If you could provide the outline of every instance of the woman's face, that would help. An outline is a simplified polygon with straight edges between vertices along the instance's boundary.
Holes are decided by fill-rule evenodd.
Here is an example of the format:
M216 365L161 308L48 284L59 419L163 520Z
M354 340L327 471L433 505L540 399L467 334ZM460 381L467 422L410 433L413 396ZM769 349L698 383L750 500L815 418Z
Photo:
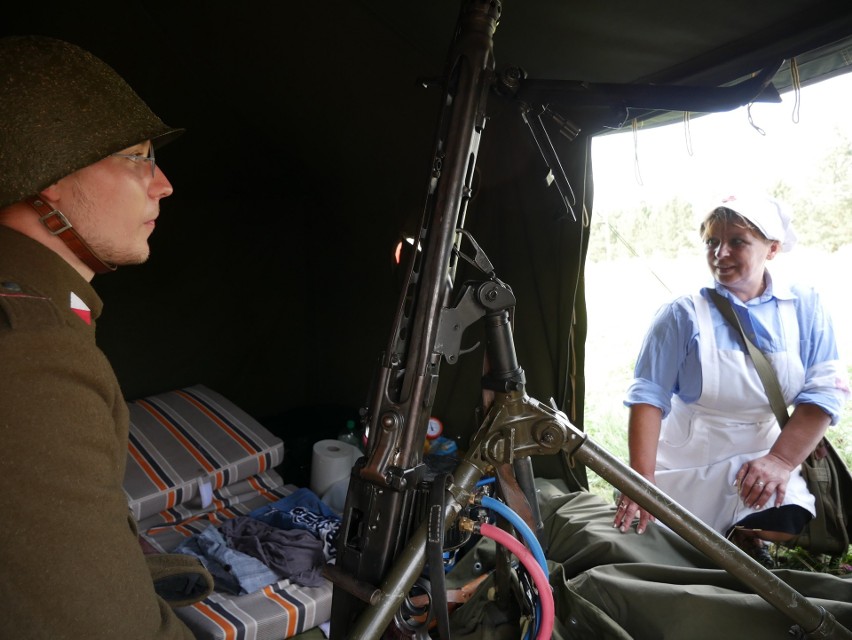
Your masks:
M722 220L710 222L705 231L704 238L707 262L714 278L743 302L759 296L765 289L764 274L766 261L773 259L779 250L780 242L767 240L750 228Z

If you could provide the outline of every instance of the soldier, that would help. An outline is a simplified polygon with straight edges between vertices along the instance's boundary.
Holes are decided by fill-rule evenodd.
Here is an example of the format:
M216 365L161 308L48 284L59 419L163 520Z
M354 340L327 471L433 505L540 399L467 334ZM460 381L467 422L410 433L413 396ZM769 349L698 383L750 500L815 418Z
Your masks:
M189 556L144 556L140 546L122 487L128 443L128 411L113 369L95 343L95 324L103 305L90 283L95 274L146 261L161 202L174 188L155 161L154 150L183 131L165 125L116 72L95 56L67 42L38 36L0 38L0 510L4 515L0 534L0 638L144 639L194 637L159 594L176 594L172 607L200 599L209 592L213 579Z

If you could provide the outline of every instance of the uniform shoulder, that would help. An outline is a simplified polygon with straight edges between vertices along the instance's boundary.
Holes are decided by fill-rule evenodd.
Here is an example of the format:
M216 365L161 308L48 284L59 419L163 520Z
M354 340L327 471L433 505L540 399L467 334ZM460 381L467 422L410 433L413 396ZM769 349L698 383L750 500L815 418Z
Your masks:
M662 316L675 316L680 317L685 315L690 316L694 314L695 310L695 295L699 296L702 294L679 294L671 297L660 304L657 311L657 315Z

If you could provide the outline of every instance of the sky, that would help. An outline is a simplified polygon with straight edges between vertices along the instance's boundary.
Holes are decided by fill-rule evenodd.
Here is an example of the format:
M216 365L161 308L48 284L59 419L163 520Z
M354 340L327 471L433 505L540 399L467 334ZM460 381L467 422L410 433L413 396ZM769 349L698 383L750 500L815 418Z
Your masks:
M795 97L792 91L782 95L782 103L754 104L751 110L751 120L764 131L764 136L750 125L747 108L694 118L689 124L690 153L682 120L668 126L639 130L635 139L631 129L593 139L592 155L595 186L594 214L604 217L609 211L638 209L643 202L660 205L676 197L693 204L706 204L708 198L746 186L758 190L769 190L780 180L795 188L813 179L819 164L841 135L852 141L852 121L848 101L852 94L852 72L801 89L797 122L793 122ZM613 347L633 358L654 310L671 296L695 291L711 282L698 242L693 257L677 265L659 264L643 255L632 265L587 263L590 342L602 349L613 343L613 335L623 341ZM781 254L769 267L774 274L815 285L833 319L842 358L852 367L852 297L848 293L848 282L852 267L852 245L830 253L799 244L792 252ZM602 381L611 372L602 371ZM633 309L626 315L623 308Z
M640 203L666 202L676 197L686 202L700 203L722 192L730 192L745 188L767 191L780 180L792 185L811 179L816 171L816 165L834 144L839 133L852 140L852 122L848 101L852 94L852 72L839 76L801 89L797 110L795 95L792 91L782 94L782 103L755 103L751 108L751 121L764 132L759 132L749 121L749 111L744 107L733 111L692 117L687 128L682 120L670 125L639 130L635 137L629 124L623 131L594 138L592 147L595 187L595 210L604 213ZM798 111L798 122L793 121Z

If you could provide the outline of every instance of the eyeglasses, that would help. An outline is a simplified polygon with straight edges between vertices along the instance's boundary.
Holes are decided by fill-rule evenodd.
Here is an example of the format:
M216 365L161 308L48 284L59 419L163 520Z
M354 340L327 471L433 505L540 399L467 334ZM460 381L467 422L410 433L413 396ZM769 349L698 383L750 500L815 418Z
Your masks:
M132 161L133 163L138 165L143 162L150 162L151 170L152 179L155 175L155 170L156 166L154 148L153 144L150 144L147 156L142 154L132 154L114 153L110 155L114 157L125 158Z

